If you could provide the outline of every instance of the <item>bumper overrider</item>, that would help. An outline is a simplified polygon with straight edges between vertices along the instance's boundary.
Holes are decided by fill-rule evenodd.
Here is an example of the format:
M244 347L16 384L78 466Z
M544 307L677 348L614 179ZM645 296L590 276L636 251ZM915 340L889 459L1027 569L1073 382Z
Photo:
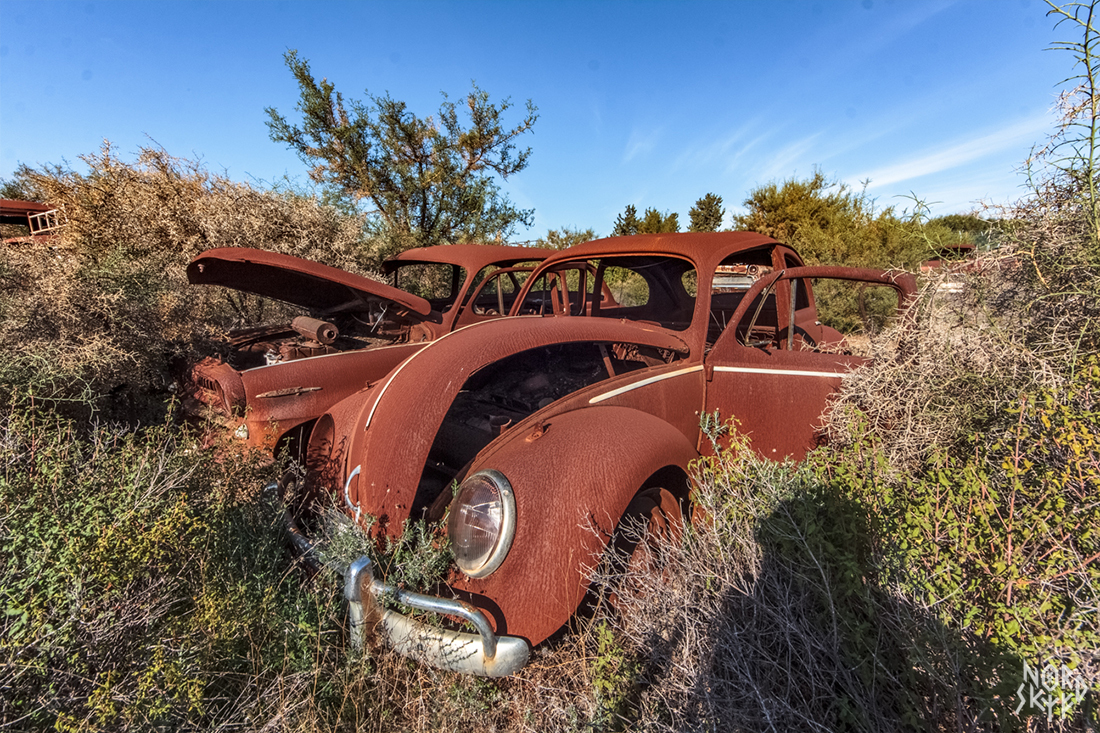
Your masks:
M344 594L349 607L349 638L352 645L360 649L369 633L377 633L393 651L439 669L489 677L503 677L514 673L526 665L531 648L523 638L496 635L484 613L469 603L455 599L445 599L404 590L374 577L373 562L364 555L340 571L345 581ZM459 632L428 624L392 610L384 609L381 602L383 598L414 609L463 619L476 629L476 633ZM284 526L291 543L307 562L317 566L324 565L320 544L302 533L290 512L284 512ZM268 489L277 490L274 484Z

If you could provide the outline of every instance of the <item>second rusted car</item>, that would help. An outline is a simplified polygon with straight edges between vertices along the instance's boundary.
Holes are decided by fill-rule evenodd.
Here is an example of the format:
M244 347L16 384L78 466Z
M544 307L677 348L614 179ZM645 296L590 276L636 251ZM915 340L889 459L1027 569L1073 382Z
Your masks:
M192 284L216 285L289 303L306 311L291 321L230 332L225 356L202 360L191 370L187 387L190 413L221 421L242 443L271 453L296 449L308 435L313 421L333 404L382 377L425 344L459 328L506 314L532 267L554 251L534 248L470 244L411 249L385 262L383 269L394 280L392 285L307 260L273 252L244 248L222 248L203 252L188 265L187 274Z
M841 333L821 323L816 299L820 280L854 286L861 295L878 287L893 296L894 310L903 310L915 293L912 275L831 267L805 267L794 250L759 234L738 233L635 236L584 243L549 258L528 278L508 317L453 332L404 358L391 372L340 402L318 420L309 443L307 485L314 492L330 491L357 522L373 518L373 532L397 536L408 519L438 520L448 513L447 532L457 566L447 584L431 596L409 593L374 577L369 561L362 559L347 570L347 593L355 620L376 595L394 594L405 605L469 621L475 634L427 624L391 610L381 615L380 631L398 651L444 668L488 675L509 674L525 664L530 647L549 637L575 613L586 592L586 570L628 516L663 524L687 517L689 494L688 464L711 448L699 425L704 413L736 418L757 452L776 459L801 457L817 443L820 418L845 373L864 362Z

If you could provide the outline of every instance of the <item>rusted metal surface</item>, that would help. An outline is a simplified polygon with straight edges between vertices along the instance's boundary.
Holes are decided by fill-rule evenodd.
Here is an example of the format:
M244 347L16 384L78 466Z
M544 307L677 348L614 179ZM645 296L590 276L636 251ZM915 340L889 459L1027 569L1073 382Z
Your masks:
M7 224L24 225L29 226L28 217L37 214L45 213L54 209L51 205L20 200L0 199L0 223Z
M627 341L670 350L688 351L687 344L675 335L650 326L589 319L572 322L519 317L480 324L438 340L404 362L401 367L364 396L362 407L349 447L352 455L402 455L401 461L372 462L364 467L352 500L386 523L400 526L413 507L429 501L429 497L416 497L419 478L444 418L471 374L510 356L537 348L571 343ZM508 430L510 435L523 430L524 422ZM489 414L484 432L491 435ZM410 414L410 404L417 405L415 414ZM478 428L466 425L472 431Z
M30 237L15 237L4 240L9 242L28 241L34 241L44 239L50 236L65 223L63 215L53 205L19 200L0 199L0 224L26 226L29 232Z
M480 578L452 575L449 591L484 612L496 632L537 644L558 629L574 612L586 592L585 569L595 562L632 499L642 490L658 486L687 501L687 464L710 448L698 425L703 411L739 419L757 453L774 458L800 458L814 443L821 415L844 374L866 360L848 353L842 334L818 323L813 280L834 279L893 289L903 312L915 296L915 280L909 274L830 267L806 268L793 250L756 233L721 233L639 236L589 242L551 256L527 278L508 318L467 325L411 353L383 377L339 403L318 422L309 445L309 486L338 495L353 518L374 517L373 532L398 536L406 519L439 518L452 500L451 485L484 470L507 478L515 501L515 533L499 567ZM605 291L610 276L616 277L624 298Z
M472 274L490 266L505 267L521 262L540 261L557 252L556 250L541 248L478 244L451 244L433 247L417 248L405 251L386 261L383 265L383 271L388 275L406 263L431 263L459 265Z
M474 275L485 270L507 268L510 272L527 274L532 268L511 267L517 263L537 262L551 252L542 249L483 245L455 245L408 251L385 265L391 272L404 265L421 261L453 265L460 283L452 303L435 306L425 298L372 279L288 255L246 248L220 248L202 253L187 266L188 279L193 284L218 285L290 303L311 312L288 323L239 330L229 334L227 359L205 359L192 369L185 387L185 406L191 414L215 418L246 444L270 452L293 430L308 431L308 425L333 404L382 377L422 345L465 324L464 315L474 309L466 300L475 286ZM499 317L499 313L474 315L469 322ZM304 441L306 431L296 437Z
M427 316L431 311L430 304L424 299L375 280L318 263L275 252L244 248L220 248L203 252L187 266L188 281L193 284L218 285L290 303L318 312L337 312L359 304L389 301L418 315Z

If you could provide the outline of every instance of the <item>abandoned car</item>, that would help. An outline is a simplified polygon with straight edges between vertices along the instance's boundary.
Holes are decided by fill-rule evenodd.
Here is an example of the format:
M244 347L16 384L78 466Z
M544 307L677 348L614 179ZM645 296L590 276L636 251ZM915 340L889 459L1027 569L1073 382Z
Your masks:
M185 410L193 416L216 420L247 445L272 453L294 450L308 434L313 421L330 406L386 374L424 344L458 328L506 314L528 273L553 250L505 246L464 244L412 249L384 262L383 271L394 279L392 285L293 256L246 248L220 248L201 253L186 269L191 284L217 285L282 301L304 309L305 314L283 323L229 332L226 354L201 361L191 369L185 388Z
M587 592L586 572L627 517L660 527L689 517L689 462L713 450L700 425L703 414L735 419L757 453L777 459L800 458L817 444L821 417L845 373L864 362L840 332L819 321L818 294L838 285L857 292L886 291L894 315L905 312L916 291L913 275L842 267L805 267L793 249L753 232L644 235L585 242L548 258L527 279L509 315L453 332L401 357L392 370L336 404L316 422L307 448L306 492L329 495L376 537L400 535L408 519L443 520L456 565L445 585L428 594L412 593L375 575L370 560L363 557L344 571L354 637L377 632L397 651L442 668L492 676L510 674L525 665L531 648L559 630L576 612ZM439 616L440 624L428 623L395 609L364 613L380 596ZM295 518L288 516L295 542L304 553L321 549L300 533ZM475 630L445 625L457 617ZM363 628L365 618L381 619L373 629Z

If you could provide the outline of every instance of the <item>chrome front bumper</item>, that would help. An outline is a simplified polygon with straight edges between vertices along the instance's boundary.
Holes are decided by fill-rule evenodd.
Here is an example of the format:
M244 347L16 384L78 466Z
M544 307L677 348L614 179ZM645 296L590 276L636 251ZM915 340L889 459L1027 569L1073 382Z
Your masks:
M526 664L530 651L529 643L518 637L496 636L483 611L464 601L438 598L403 590L374 578L372 561L366 555L340 571L345 579L344 595L349 605L350 642L359 649L370 632L380 633L388 646L398 653L440 669L489 677L501 677L515 673ZM380 602L382 596L414 609L462 618L473 625L477 633L452 631L418 621L391 610L384 610ZM307 564L318 568L325 564L321 547L302 533L292 515L284 512L284 526L291 543ZM367 628L368 620L379 622L372 628ZM277 484L272 484L267 490L278 491Z
M474 606L463 601L443 599L402 590L374 578L371 560L364 556L352 563L345 574L345 597L349 604L350 635L352 644L362 646L367 618L380 618L377 627L389 646L398 653L438 668L463 673L492 677L508 676L521 669L529 658L530 646L521 638L495 635L484 614ZM420 610L460 617L478 629L476 634L452 631L429 625L390 610L383 610L378 601L384 595L400 604ZM368 606L374 606L375 612L367 613Z

